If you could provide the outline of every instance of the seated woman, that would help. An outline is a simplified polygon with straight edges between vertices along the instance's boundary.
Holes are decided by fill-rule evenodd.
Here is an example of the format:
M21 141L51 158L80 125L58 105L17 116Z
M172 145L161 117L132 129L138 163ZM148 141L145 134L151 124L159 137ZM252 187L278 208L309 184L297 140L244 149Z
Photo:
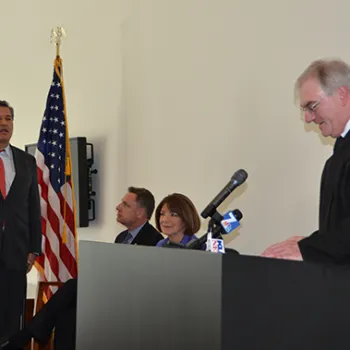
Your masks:
M189 198L182 194L174 193L164 198L159 204L156 210L155 214L156 228L162 233L168 237L156 243L159 248L166 245L170 242L185 245L190 241L198 238L194 235L200 230L200 218L194 205Z

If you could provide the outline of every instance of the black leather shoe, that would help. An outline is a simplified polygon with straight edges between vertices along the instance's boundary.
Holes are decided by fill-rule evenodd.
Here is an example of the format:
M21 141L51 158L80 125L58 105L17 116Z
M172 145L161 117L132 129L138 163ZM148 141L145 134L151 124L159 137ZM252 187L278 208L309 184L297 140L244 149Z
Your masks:
M15 347L10 344L9 339L8 337L2 337L4 338L0 338L0 350L17 350L20 348Z
M8 337L3 337L1 338L0 339L0 349L7 349L9 345L9 342Z

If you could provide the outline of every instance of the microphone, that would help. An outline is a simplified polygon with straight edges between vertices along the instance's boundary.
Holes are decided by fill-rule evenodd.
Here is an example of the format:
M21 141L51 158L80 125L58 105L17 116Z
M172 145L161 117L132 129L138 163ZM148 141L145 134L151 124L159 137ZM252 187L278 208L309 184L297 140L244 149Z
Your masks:
M211 238L209 232L208 238L206 244L206 251L214 253L225 253L225 249L224 242L222 238Z
M230 233L240 225L239 221L244 217L241 211L237 209L228 212L224 216L224 218L219 225L216 226L211 234L213 239L220 237L221 233L226 234ZM185 246L187 249L200 250L202 246L206 243L208 236L208 232L198 239L188 242Z
M228 234L240 226L240 222L238 222L242 219L243 215L240 210L236 209L235 210L227 212L224 216L222 222L221 220L221 225L224 231L221 232L224 234Z
M201 216L205 219L210 216L211 217L214 213L216 209L230 194L235 189L246 181L248 175L246 171L242 169L236 171L231 178L231 179L215 198L208 204L206 208L202 211Z

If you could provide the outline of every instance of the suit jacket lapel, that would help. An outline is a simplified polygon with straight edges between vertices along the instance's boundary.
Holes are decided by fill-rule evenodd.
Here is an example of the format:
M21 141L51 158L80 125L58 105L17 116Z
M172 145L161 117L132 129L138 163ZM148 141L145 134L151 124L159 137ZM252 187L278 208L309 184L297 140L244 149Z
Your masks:
M124 240L126 236L128 231L126 230L124 231L122 231L117 237L117 242L115 243L122 243Z
M131 244L137 245L141 245L144 244L145 240L146 237L143 235L145 235L145 231L147 231L147 228L149 224L147 221L142 228L138 233L134 240L133 240Z

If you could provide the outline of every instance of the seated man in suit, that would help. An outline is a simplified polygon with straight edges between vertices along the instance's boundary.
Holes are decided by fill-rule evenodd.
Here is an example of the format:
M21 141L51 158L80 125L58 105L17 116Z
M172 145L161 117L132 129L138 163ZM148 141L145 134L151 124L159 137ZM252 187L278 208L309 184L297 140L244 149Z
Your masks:
M117 213L117 221L128 229L119 234L115 239L115 243L133 244L138 245L151 246L155 246L163 237L148 221L151 217L153 213L155 205L155 201L151 192L143 188L129 187L128 192L122 199L120 204L116 207Z
M77 279L71 279L64 284L50 299L44 306L27 325L23 330L13 336L0 339L0 349L21 349L33 338L44 345L50 338L53 329L55 329L55 338L54 340L55 350L71 350L75 349L76 316L77 296ZM151 192L143 188L129 187L128 192L117 207L117 221L128 228L116 237L115 243L134 244L149 246L155 246L163 237L148 221L151 217L153 213L155 205L155 201Z

